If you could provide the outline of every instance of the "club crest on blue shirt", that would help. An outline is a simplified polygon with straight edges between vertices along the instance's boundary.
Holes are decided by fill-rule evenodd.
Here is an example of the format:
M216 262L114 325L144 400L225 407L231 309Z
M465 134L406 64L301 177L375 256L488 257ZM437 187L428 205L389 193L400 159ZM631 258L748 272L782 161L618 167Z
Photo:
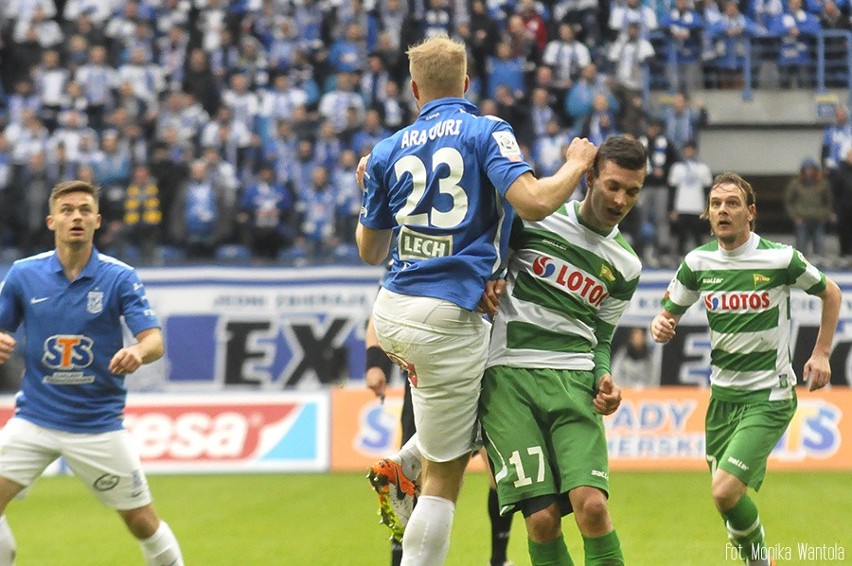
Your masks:
M93 314L97 314L103 312L103 303L104 293L100 291L90 291L87 296L87 312Z

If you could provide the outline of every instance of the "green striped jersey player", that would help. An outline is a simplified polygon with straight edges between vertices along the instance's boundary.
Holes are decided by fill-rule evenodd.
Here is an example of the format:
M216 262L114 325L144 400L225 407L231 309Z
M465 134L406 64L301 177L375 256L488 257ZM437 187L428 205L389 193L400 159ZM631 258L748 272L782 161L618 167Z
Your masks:
M662 299L662 311L651 321L651 337L663 344L674 336L676 325L687 308L703 298L710 330L711 348L711 397L705 419L706 456L712 476L712 495L717 509L724 519L731 540L747 564L766 566L773 563L772 548L765 544L763 528L755 504L747 494L748 488L760 489L765 473L768 456L786 429L796 409L795 376L790 350L790 290L795 287L822 299L820 326L813 352L802 370L803 379L809 382L810 390L820 389L830 381L829 357L839 314L841 295L838 286L807 261L798 250L766 240L753 232L756 207L754 190L746 180L734 173L723 173L714 179L703 216L708 219L715 240L688 253Z
M641 142L625 137L612 137L604 141L587 176L588 192L581 203L571 202L541 221L517 221L513 227L510 245L512 252L506 284L493 325L489 356L482 384L480 412L488 454L495 474L499 503L504 514L520 509L526 520L531 564L572 564L560 526L562 516L572 510L584 542L585 564L625 564L620 543L608 511L608 459L602 415L614 413L621 400L621 392L610 374L610 343L614 329L637 286L642 264L617 227L638 200L645 176L647 156Z

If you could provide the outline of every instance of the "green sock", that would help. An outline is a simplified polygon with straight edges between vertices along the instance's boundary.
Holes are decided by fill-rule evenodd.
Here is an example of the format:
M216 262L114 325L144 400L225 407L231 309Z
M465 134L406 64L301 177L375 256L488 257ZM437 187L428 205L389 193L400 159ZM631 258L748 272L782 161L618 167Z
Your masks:
M569 554L563 536L552 541L545 543L536 543L528 538L528 547L532 565L535 566L573 566L573 562Z
M741 557L747 562L765 555L764 531L759 518L757 507L747 494L744 494L733 508L723 512L722 515L726 521L726 526L734 544L740 551Z
M583 537L586 566L623 566L625 562L620 546L620 542L617 534L615 530L600 537Z

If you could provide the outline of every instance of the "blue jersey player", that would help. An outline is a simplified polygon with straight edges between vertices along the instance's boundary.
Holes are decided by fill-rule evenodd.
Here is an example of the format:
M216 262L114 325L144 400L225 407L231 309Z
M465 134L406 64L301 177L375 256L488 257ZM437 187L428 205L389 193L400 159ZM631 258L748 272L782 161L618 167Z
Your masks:
M0 432L0 514L15 495L32 484L53 461L62 456L71 469L103 504L116 510L140 544L148 566L183 565L180 547L169 526L158 518L137 451L122 424L126 393L123 377L164 355L159 321L147 302L142 284L132 267L98 252L93 244L94 232L101 226L97 187L82 181L67 181L52 188L46 225L55 235L56 250L16 261L0 287L0 364L7 360L17 344L12 334L23 325L25 369L14 415ZM0 518L0 566L14 565L15 541L4 514ZM122 318L137 340L128 347L123 342Z
M381 348L405 369L411 382L418 448L423 460L421 495L403 531L403 564L440 564L446 559L455 504L473 444L480 385L488 349L489 326L476 310L488 282L501 267L514 211L524 219L543 219L567 200L595 159L596 147L585 139L574 139L567 151L566 162L552 177L537 179L527 165L510 126L498 118L478 116L477 108L463 98L468 85L465 45L439 35L408 49L411 89L421 111L416 122L376 144L367 162L363 178L365 191L356 240L362 260L375 265L383 262L394 239L393 265L374 304L373 319ZM383 505L383 519L394 528L393 514L387 508L389 486L410 485L400 479L402 468L384 468L370 477Z

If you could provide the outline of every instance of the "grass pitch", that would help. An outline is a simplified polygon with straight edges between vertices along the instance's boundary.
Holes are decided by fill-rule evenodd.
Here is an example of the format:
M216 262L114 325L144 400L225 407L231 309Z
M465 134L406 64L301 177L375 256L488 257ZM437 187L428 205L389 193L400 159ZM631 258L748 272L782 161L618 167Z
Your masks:
M288 475L150 476L157 510L179 537L187 564L191 566L350 565L389 565L388 529L378 523L376 499L362 474L292 474ZM739 563L726 556L724 530L709 497L709 476L704 473L612 473L611 511L622 542L627 564L641 566L713 566ZM24 500L12 502L6 512L18 543L18 566L118 566L143 565L141 551L114 512L102 507L74 477L41 478ZM792 549L793 556L783 564L821 564L852 563L852 473L784 473L771 471L763 488L755 498L767 530L768 544ZM456 514L448 566L487 566L490 549L489 525L486 509L487 479L483 473L468 474ZM523 521L519 513L514 521L508 557L519 566L529 565ZM798 558L798 545L839 546L845 550L844 560L836 562ZM566 540L576 564L583 564L582 543L571 516L565 522Z

